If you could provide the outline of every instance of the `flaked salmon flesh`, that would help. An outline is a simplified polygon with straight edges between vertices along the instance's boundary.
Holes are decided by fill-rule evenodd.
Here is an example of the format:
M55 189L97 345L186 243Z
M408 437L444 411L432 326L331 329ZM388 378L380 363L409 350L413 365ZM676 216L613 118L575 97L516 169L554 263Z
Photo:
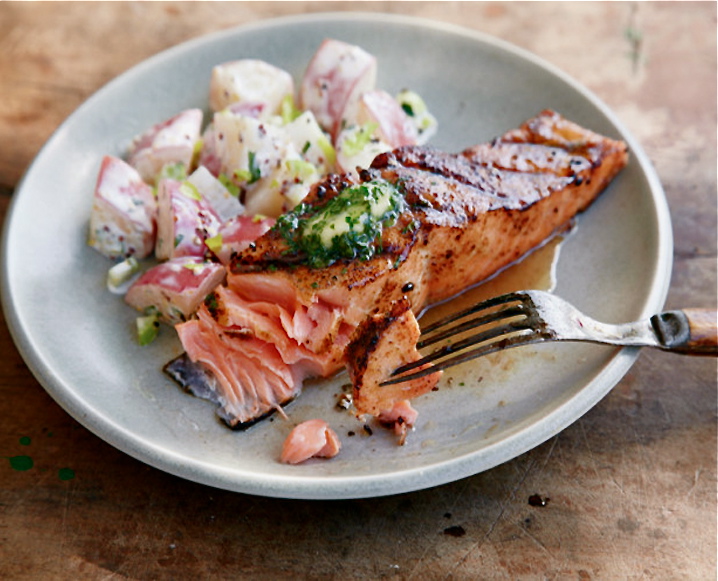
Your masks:
M301 423L293 429L285 440L280 457L280 462L291 464L297 464L312 458L331 458L337 455L342 447L336 434L325 421L318 419L312 419Z
M383 230L379 251L368 260L340 260L324 268L308 267L300 253L288 253L287 242L277 228L269 231L231 259L226 283L209 296L193 319L176 327L189 359L214 377L213 387L223 418L231 427L240 427L280 408L299 394L304 380L310 377L327 377L347 366L354 385L354 405L358 414L391 415L393 407L434 387L438 374L418 385L407 384L399 394L378 386L385 372L375 373L372 362L383 361L385 369L394 369L398 353L413 356L415 316L428 306L451 297L489 277L537 247L586 209L628 162L626 143L601 136L547 110L493 141L453 155L422 146L406 146L378 156L368 168L355 174L333 175L314 186L304 203L318 208L350 185L381 178L399 187L407 206L394 225ZM383 326L362 324L368 317L380 318L390 313L403 326L384 347L379 336L363 336ZM361 356L370 344L373 352ZM396 312L398 302L406 306Z

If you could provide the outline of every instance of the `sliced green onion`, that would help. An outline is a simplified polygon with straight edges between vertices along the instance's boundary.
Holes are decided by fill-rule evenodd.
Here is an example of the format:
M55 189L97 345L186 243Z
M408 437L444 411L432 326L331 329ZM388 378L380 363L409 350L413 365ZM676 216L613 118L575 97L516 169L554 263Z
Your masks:
M136 318L136 326L138 342L142 346L148 345L155 340L158 335L160 325L158 313L154 313Z
M200 157L204 146L204 140L200 137L194 144L193 148L191 166L196 167L198 163Z
M202 200L202 196L199 191L195 185L188 181L184 181L180 184L179 189L180 193L191 199L198 201Z
M253 151L248 151L248 169L238 169L234 171L233 176L236 180L247 182L248 185L257 182L261 177L261 169L258 164L256 157L256 153Z
M116 290L131 279L139 270L139 264L136 258L131 256L123 261L116 264L108 270L107 281L108 287L112 290Z
M327 166L334 166L336 159L336 153L335 149L327 137L322 136L317 139L317 144L322 151L324 155L326 162Z
M261 169L258 164L256 157L256 153L252 151L248 151L248 160L250 175L250 179L247 183L251 184L257 181L261 178Z
M315 166L311 163L307 161L298 159L291 159L286 161L287 168L292 174L296 178L303 182L316 175L317 172Z
M233 172L234 178L240 181L248 182L251 178L251 174L250 170L246 169L238 169Z
M223 243L222 233L219 233L214 236L205 239L205 243L209 250L216 254L221 250Z
M289 123L294 120L302 114L302 111L295 106L294 100L292 95L286 95L281 102L280 107L280 112L283 124Z
M240 191L239 186L232 181L226 174L220 172L218 179L231 195L235 197L239 197Z
M378 126L377 122L369 122L359 127L344 140L343 145L343 149L347 156L352 157L358 154L371 142L374 133Z
M416 92L409 90L403 90L398 94L396 98L402 108L409 116L414 117L419 116L427 112L427 107L421 96Z
M187 169L184 163L177 162L175 163L169 163L164 165L160 171L156 181L157 182L164 178L172 179L180 181L187 179Z

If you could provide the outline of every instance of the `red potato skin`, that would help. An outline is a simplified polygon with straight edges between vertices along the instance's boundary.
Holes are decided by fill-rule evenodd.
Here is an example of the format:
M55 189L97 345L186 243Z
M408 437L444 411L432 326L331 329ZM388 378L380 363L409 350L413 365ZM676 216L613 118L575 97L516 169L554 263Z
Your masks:
M98 251L113 259L129 256L144 258L152 253L157 227L157 203L150 186L143 182L139 173L125 161L113 156L104 156L96 181L93 205L90 219L88 243Z
M216 235L220 226L220 221L212 208L202 199L198 200L189 197L181 192L181 182L171 179L161 179L158 190L158 221L157 238L155 246L155 255L160 259L168 259L186 256L202 256L206 250L205 240Z
M312 58L302 79L299 95L300 108L311 110L324 129L335 139L340 131L342 121L361 94L375 88L377 65L376 58L358 47L332 39L325 39Z
M381 90L365 92L360 98L359 113L359 119L360 123L373 122L378 123L378 132L381 139L389 145L392 149L409 145L416 145L418 137L416 130L399 103L388 92Z
M135 139L131 145L128 158L128 163L136 168L146 182L153 184L157 175L165 164L181 163L189 169L196 143L200 137L201 128L203 120L203 112L199 109L188 109L152 127Z
M275 221L273 218L239 215L227 221L220 226L218 231L222 238L222 247L215 252L215 254L221 263L227 265L230 261L233 255L245 249L258 238L265 233L273 226Z
M125 302L141 312L150 307L154 307L158 310L163 321L173 324L189 319L209 292L223 282L226 274L225 268L215 263L205 262L201 258L189 257L181 257L159 264L145 271L131 286L125 295Z

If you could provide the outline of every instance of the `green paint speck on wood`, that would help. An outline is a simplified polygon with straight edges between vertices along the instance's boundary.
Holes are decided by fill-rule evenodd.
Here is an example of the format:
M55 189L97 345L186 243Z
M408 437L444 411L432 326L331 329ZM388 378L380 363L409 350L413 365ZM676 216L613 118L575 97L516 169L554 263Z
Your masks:
M73 479L75 476L75 471L69 468L61 468L58 472L59 479L65 481Z
M24 471L28 470L32 468L34 464L33 460L28 456L16 456L8 458L13 469L20 471Z

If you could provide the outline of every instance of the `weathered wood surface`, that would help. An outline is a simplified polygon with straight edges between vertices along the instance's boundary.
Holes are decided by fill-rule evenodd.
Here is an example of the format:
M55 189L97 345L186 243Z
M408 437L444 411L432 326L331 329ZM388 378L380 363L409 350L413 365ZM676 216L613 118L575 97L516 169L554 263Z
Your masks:
M352 578L461 579L713 579L716 571L716 361L646 351L616 388L584 417L540 447L488 472L431 490L380 499L323 503L271 500L215 490L170 476L122 454L80 426L51 400L22 362L3 321L0 334L0 579ZM111 78L162 49L205 33L278 15L348 9L411 14L472 27L527 48L566 71L599 95L616 113L641 142L657 170L667 194L674 226L675 265L667 308L716 305L716 3L646 3L406 3L268 2L246 3L0 3L0 9L0 216L4 216L18 180L49 135L81 102ZM9 460L19 455L32 458L34 466L26 471ZM533 494L548 502L529 502Z

